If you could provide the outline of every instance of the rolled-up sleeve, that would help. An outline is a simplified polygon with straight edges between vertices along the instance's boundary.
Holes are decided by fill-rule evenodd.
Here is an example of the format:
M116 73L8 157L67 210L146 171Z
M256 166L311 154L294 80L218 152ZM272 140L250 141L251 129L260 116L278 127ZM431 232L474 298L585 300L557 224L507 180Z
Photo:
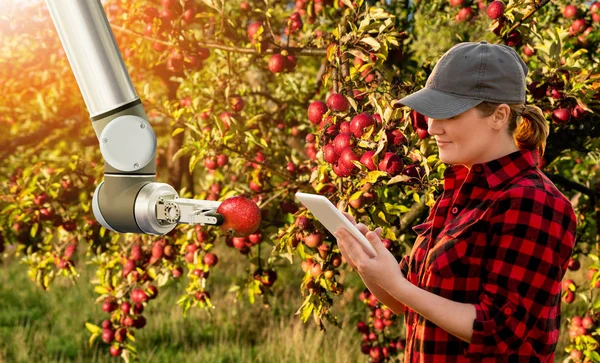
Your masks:
M476 314L471 341L464 353L467 357L478 358L489 355L517 358L521 361L536 361L536 357L551 354L555 348L558 337L561 289L561 282L575 243L576 218L571 204L566 198L552 195L546 191L533 188L518 188L508 192L496 202L489 219L488 246L483 271L479 303L475 304Z

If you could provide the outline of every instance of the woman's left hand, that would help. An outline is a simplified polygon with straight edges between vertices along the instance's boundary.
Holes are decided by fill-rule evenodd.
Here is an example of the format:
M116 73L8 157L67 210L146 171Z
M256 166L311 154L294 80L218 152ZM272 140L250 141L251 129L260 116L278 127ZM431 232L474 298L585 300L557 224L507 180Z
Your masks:
M357 228L364 234L376 251L376 256L371 256L353 236L344 228L338 229L334 234L337 240L337 243L343 256L353 269L354 268L358 272L365 283L368 281L381 286L387 281L394 281L391 275L399 275L399 278L404 279L396 259L384 245L380 238L381 232L380 226L374 231L369 231L365 225L361 224L356 224ZM344 213L353 222L352 217Z

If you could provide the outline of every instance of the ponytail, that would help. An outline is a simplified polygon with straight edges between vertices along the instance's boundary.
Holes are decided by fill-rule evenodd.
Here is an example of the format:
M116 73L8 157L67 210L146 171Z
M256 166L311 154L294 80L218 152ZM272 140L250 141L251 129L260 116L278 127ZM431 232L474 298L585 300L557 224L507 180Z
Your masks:
M523 110L522 115L522 120L518 125L513 135L519 149L538 149L541 158L545 152L546 140L549 134L549 126L544 116L542 111L539 107L532 105L526 105ZM512 106L511 108L511 115L512 113Z
M514 104L510 105L509 127L508 131L512 134L518 148L521 149L538 149L540 158L544 155L546 144L546 140L549 134L549 126L542 111L539 107L533 105ZM483 102L475 107L480 113L484 117L490 116L501 103Z

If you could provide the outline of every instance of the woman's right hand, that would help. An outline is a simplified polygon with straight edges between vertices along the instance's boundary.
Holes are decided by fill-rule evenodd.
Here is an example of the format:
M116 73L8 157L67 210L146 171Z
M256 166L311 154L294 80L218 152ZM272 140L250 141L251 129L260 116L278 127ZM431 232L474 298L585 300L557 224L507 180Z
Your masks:
M356 221L353 216L348 213L344 212L341 213L365 236L369 231L368 227L365 225L361 223L356 223ZM376 228L374 232L381 238L382 229L378 227L379 228Z

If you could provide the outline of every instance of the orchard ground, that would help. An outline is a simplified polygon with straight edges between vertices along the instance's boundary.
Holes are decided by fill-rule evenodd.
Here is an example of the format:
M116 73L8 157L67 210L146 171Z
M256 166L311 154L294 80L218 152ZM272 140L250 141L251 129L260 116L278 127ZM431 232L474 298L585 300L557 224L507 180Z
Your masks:
M216 306L212 317L198 309L191 309L186 319L176 301L185 291L185 282L181 281L165 286L158 299L147 307L147 328L137 331L136 342L141 361L148 362L176 361L181 362L332 362L365 362L369 359L360 352L360 336L355 327L358 320L365 320L366 311L362 302L355 298L365 287L354 272L345 276L348 292L334 308L342 321L343 331L331 326L323 336L316 325L302 323L294 314L303 299L297 286L303 274L299 269L283 269L270 310L264 309L259 300L252 306L246 299L233 304L233 294L226 291L237 275L242 276L244 265L236 262L240 257L236 250L222 248L223 267L215 270L211 283L214 287L213 300ZM0 362L112 362L118 359L111 357L106 345L98 342L90 349L85 322L99 322L106 317L99 304L91 306L87 303L96 297L90 285L86 283L94 274L94 266L81 266L79 285L73 286L66 280L59 280L48 293L30 283L20 264L14 259L0 264ZM568 356L563 350L568 340L568 322L563 318L555 361L561 362ZM581 256L582 267L577 271L568 271L565 277L572 279L580 286L586 283L585 271L589 261ZM584 315L585 305L579 298L571 305L563 303L563 316Z
M344 327L341 331L331 326L323 336L316 325L303 323L294 314L303 301L298 286L302 276L301 269L282 269L277 282L278 287L270 309L264 309L259 299L253 306L245 299L234 305L233 295L226 291L235 278L244 274L244 264L239 263L241 257L237 251L220 245L221 268L215 270L210 282L213 302L216 306L211 317L201 309L191 309L186 319L176 301L185 292L185 281L171 283L161 289L159 297L148 306L145 313L148 323L146 327L136 332L136 342L141 362L329 362L333 359L342 362L360 362L368 360L360 351L360 335L356 329L356 322L365 318L366 308L356 297L364 287L355 273L347 275L348 295L334 307ZM47 293L30 283L22 265L14 260L0 264L0 362L113 362L121 360L110 356L108 345L98 340L91 349L88 342L89 335L85 327L85 321L99 323L107 317L99 304L88 304L97 297L88 281L93 278L94 266L81 266L79 285L71 286L69 281L61 279Z

